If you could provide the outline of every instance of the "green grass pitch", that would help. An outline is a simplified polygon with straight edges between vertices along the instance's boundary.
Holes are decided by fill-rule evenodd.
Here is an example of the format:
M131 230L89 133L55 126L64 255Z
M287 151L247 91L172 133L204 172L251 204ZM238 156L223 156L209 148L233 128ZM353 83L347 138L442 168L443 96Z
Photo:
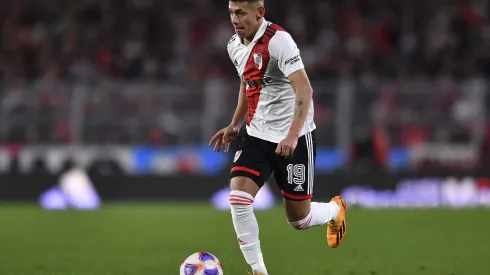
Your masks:
M237 243L229 212L216 212L205 204L120 205L110 204L95 212L47 212L32 206L0 205L0 275L109 275L170 275L177 274L182 260L192 253L198 251L208 251L214 254L222 261L225 275L245 275L247 266L243 259ZM490 274L490 210L372 210L348 209L348 232L344 243L338 248L332 249L327 246L323 226L297 232L287 224L282 208L257 213L264 255L270 274L277 275L477 275Z

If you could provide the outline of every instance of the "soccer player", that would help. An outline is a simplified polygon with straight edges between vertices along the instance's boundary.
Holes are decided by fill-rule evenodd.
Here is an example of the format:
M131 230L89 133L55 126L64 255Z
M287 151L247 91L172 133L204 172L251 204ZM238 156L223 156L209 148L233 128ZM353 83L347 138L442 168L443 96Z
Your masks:
M253 209L254 198L272 172L282 192L287 220L295 229L302 230L312 227L327 224L327 241L329 246L334 248L340 245L346 235L346 204L343 198L336 196L328 203L312 202L314 170L316 154L314 112L312 98L312 89L296 44L290 34L280 27L265 20L264 0L229 0L230 18L236 33L230 40L227 47L229 55L236 68L241 81L237 107L230 125L217 132L211 139L209 143L217 153L222 149L227 152L232 141L238 137L241 126L246 122L246 131L235 155L233 167L231 171L231 191L229 197L233 222L240 247L247 263L251 265L254 274L267 275L259 239L259 228Z

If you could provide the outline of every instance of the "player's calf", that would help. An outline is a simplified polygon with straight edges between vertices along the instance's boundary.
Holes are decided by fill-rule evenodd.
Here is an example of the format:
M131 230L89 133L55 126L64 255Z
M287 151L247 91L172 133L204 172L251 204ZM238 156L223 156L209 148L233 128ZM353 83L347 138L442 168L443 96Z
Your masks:
M310 207L310 199L304 200L300 200L302 201L296 200L284 199L285 210L288 221L293 228L300 230L307 229L311 223L312 217Z

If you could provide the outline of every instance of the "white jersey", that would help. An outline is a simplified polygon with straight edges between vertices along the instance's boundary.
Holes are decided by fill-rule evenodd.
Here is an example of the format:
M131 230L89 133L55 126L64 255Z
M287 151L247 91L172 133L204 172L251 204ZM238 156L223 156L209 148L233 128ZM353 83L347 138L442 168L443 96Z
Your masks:
M304 68L299 50L291 35L278 26L269 22L264 19L252 42L248 46L244 45L239 37L235 34L230 40L227 48L230 57L235 66L240 77L246 84L246 93L248 101L248 116L246 128L249 135L275 143L278 143L288 135L294 114L296 93L295 89L288 79L290 74ZM305 123L300 136L312 131L316 128L313 118L314 114L314 109L312 100Z

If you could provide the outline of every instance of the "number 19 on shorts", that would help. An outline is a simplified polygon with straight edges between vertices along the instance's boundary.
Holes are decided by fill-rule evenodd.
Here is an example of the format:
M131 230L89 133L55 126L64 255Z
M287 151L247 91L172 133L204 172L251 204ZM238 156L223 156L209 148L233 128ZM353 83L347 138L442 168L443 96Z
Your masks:
M288 179L288 183L291 184L295 183L293 184L301 185L305 183L305 169L306 171L305 165L301 164L297 164L295 165L291 164L290 163L287 167Z

